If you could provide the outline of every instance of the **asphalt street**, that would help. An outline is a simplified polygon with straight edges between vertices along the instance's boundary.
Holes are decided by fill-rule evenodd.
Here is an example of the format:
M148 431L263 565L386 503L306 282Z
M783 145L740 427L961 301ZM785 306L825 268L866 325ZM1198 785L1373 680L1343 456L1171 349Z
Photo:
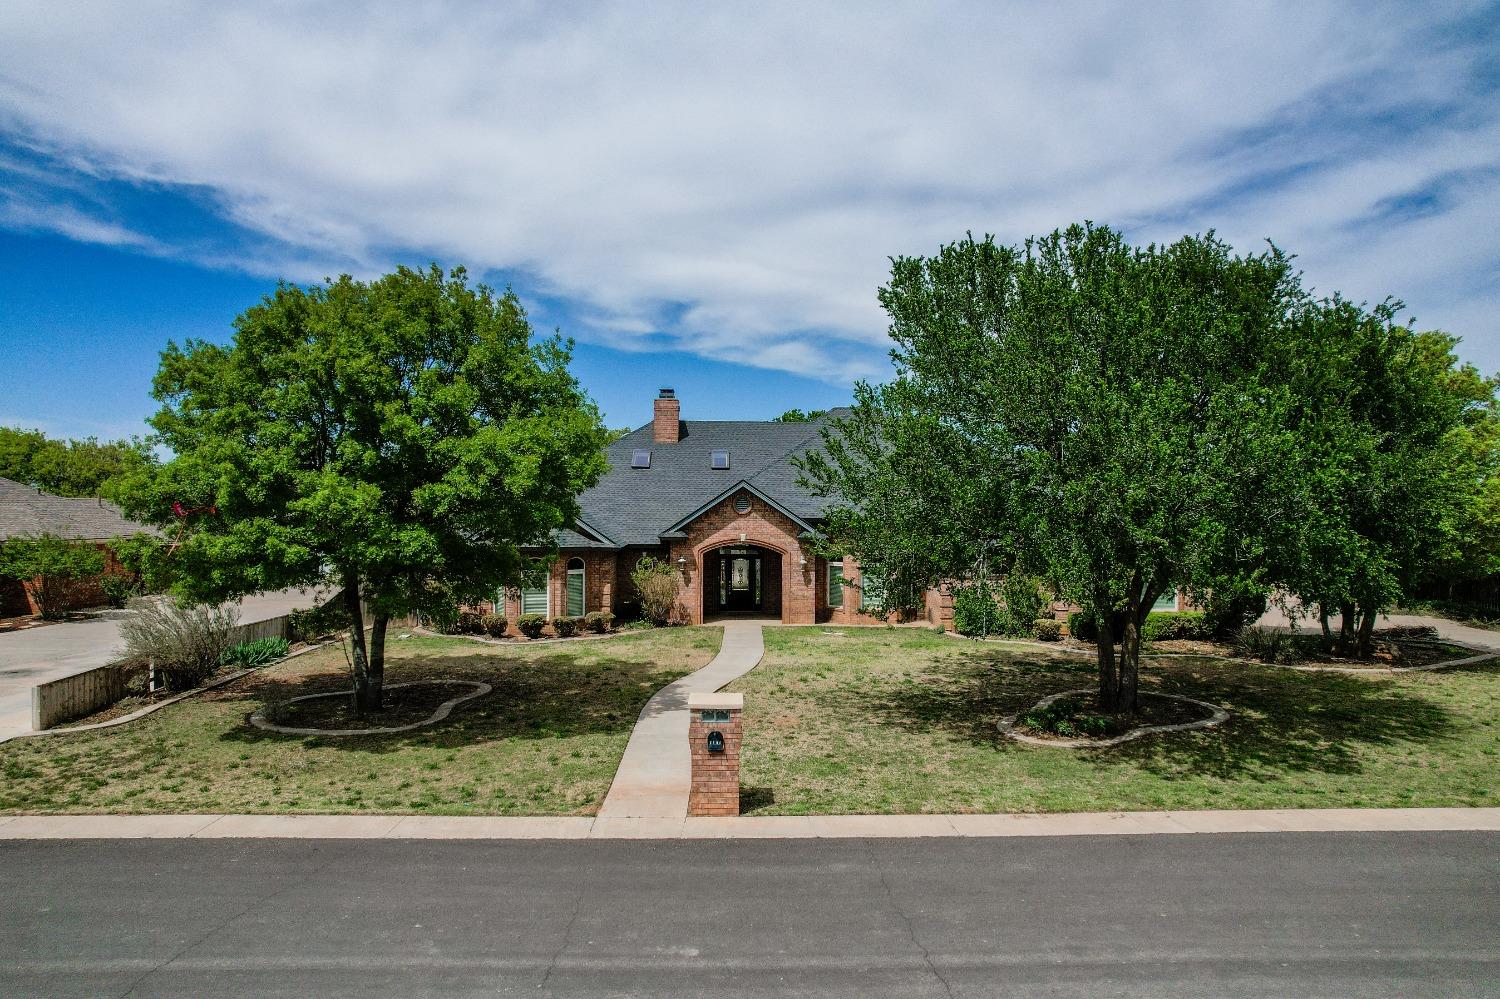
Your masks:
M155 840L0 842L0 995L9 996L992 996L1492 996L1500 992L1500 837L1492 833L1298 833L924 840L553 841Z

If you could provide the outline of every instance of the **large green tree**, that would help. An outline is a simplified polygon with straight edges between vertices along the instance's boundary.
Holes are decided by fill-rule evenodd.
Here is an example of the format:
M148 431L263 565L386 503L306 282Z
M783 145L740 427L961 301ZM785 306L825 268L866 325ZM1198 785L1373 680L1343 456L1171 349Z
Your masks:
M0 475L62 496L95 496L117 500L122 483L133 474L155 463L147 443L137 439L99 442L96 438L64 441L48 437L40 431L0 427Z
M440 609L453 600L492 596L498 586L517 583L534 566L519 549L545 545L578 515L577 496L603 473L607 431L568 369L571 344L556 336L537 340L517 297L470 284L462 267L445 274L435 265L423 272L404 268L368 283L346 277L307 289L285 284L236 319L234 341L226 346L200 341L166 347L153 389L163 406L150 423L175 456L158 474L138 477L127 504L134 512L177 530L172 503L199 510L174 558L175 590L192 601L214 601L262 590L330 581L339 584L351 623L356 704L365 711L381 708L385 631L392 616Z
M833 501L826 523L828 547L849 551L904 589L981 575L985 566L1018 566L1048 580L1098 619L1099 698L1105 707L1128 712L1136 709L1141 626L1156 599L1172 587L1249 586L1264 572L1268 554L1283 547L1300 502L1296 440L1287 423L1295 402L1286 376L1288 317L1302 297L1296 276L1278 250L1241 257L1213 237L1187 237L1169 246L1133 247L1109 227L1080 225L1013 247L967 237L929 258L897 258L879 298L890 316L897 378L885 386L859 385L852 414L825 433L825 449L804 460L806 481Z
M1493 500L1495 466L1494 383L1456 359L1456 339L1441 332L1416 332L1395 322L1401 305L1388 301L1370 310L1336 296L1307 306L1299 318L1307 362L1297 390L1303 404L1298 427L1305 444L1312 495L1286 582L1307 607L1314 608L1331 638L1330 617L1340 620L1336 643L1342 651L1368 656L1377 615L1413 593L1424 581L1447 572L1484 572L1494 567Z

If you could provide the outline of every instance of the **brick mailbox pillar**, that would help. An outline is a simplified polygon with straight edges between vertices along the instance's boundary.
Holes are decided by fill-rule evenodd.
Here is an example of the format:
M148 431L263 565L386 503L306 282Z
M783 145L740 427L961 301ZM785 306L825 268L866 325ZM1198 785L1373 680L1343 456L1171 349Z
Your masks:
M734 816L739 814L740 770L743 694L714 693L710 694L690 694L688 703L690 714L689 736L691 757L691 781L688 808L688 816Z

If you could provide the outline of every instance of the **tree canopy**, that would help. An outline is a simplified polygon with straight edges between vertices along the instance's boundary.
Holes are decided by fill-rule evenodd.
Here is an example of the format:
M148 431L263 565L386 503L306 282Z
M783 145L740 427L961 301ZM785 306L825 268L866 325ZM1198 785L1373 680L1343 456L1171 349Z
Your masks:
M0 576L18 579L35 602L42 617L50 619L63 616L69 584L102 573L105 567L105 556L98 546L90 543L71 541L48 535L32 538L14 538L0 543Z
M100 442L95 438L65 441L51 438L39 431L0 427L0 475L61 496L96 496L117 501L122 483L133 474L154 464L155 460L147 443L137 439Z
M331 581L341 585L352 627L356 700L363 711L380 708L385 627L391 616L445 610L456 599L492 598L497 588L518 583L536 565L520 549L548 546L578 515L577 496L603 473L606 435L599 414L568 371L571 344L556 336L536 340L517 296L470 284L462 267L445 274L436 264L423 272L404 268L368 283L346 276L308 289L286 284L238 317L229 346L200 341L167 345L153 391L163 406L150 422L175 457L153 475L136 477L126 507L175 531L172 503L199 510L173 560L174 591L193 601L215 601L251 592ZM362 625L367 611L373 624L367 649Z
M1210 585L1255 576L1265 550L1279 543L1296 511L1296 440L1286 427L1295 399L1284 377L1287 319L1300 294L1296 276L1279 250L1239 257L1214 237L1187 237L1169 246L1133 247L1107 226L1080 225L1013 247L967 238L928 258L897 258L879 298L891 317L898 377L887 386L859 386L852 415L825 434L825 451L803 462L809 484L835 501L827 521L829 544L850 549L906 588L971 577L986 560L1037 574L1097 618L1100 697L1106 708L1135 709L1141 622L1159 596L1174 586Z

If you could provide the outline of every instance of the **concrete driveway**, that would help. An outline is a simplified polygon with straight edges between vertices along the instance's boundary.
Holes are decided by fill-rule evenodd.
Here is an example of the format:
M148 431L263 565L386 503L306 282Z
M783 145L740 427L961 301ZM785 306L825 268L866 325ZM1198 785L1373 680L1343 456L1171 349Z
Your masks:
M119 620L99 620L53 624L0 635L0 740L21 732L30 731L30 690L35 685L104 665L117 656L123 646ZM239 603L240 624L261 621L315 605L326 595L318 591L297 589L250 596Z
M1376 627L1381 628L1404 626L1429 626L1435 628L1440 639L1485 649L1500 649L1500 631L1496 631L1468 626L1448 619L1429 615L1388 614L1379 616ZM1261 627L1290 628L1290 621L1279 608L1273 606L1255 623ZM1316 617L1300 621L1296 630L1301 633L1320 633L1320 627Z

